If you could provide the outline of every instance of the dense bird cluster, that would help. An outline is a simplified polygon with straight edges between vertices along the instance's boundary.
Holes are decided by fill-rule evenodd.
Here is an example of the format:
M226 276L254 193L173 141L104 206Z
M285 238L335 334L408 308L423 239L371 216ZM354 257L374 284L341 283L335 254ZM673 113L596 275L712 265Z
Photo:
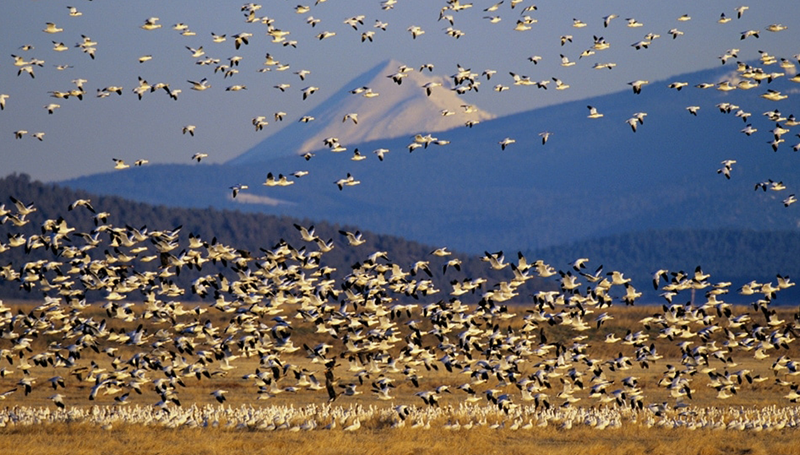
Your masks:
M294 432L318 430L336 430L355 432L363 427L372 429L405 428L425 430L440 429L451 431L467 431L480 428L514 431L526 431L551 428L564 431L581 428L591 428L597 430L614 430L626 425L639 425L645 428L727 430L738 431L767 432L798 428L800 421L796 407L768 407L751 409L687 408L676 410L661 406L641 413L626 409L560 408L538 410L531 406L522 406L510 415L499 411L495 407L463 404L447 408L418 407L401 405L396 407L311 405L301 407L287 406L256 407L250 406L192 405L165 413L153 408L135 405L121 408L102 407L59 409L20 407L0 409L0 428L68 422L92 424L105 430L128 424L176 428L228 428L251 431L283 431Z
M488 251L482 256L489 269L506 273L505 279L492 281L480 276L450 281L447 270L459 270L460 262L444 247L411 264L397 264L384 251L368 251L338 279L324 257L338 242L319 238L311 227L296 226L305 244L299 246L283 241L255 252L192 235L182 238L180 226L160 230L109 223L110 213L95 211L90 200L80 199L64 209L94 217L95 229L80 233L62 218L37 220L35 203L11 198L11 206L0 205L0 223L9 229L0 254L19 247L47 258L0 266L0 286L17 286L43 298L28 310L15 312L0 302L0 384L8 385L0 399L52 387L55 410L21 408L0 412L0 424L80 418L106 426L118 421L211 427L222 421L257 429L360 428L362 420L381 418L396 426L429 426L431 421L446 417L450 429L487 425L527 428L557 423L565 429L577 424L612 428L638 419L650 425L746 429L796 427L797 417L793 410L770 408L750 413L695 409L683 414L695 396L713 391L716 401L730 399L747 386L768 394L776 389L787 403L800 399L796 377L800 371L792 353L800 318L782 319L772 304L780 292L796 284L779 274L774 282L744 284L736 291L753 299L751 307L735 308L724 300L733 283L715 281L699 267L690 272L659 270L652 279L666 301L635 327L607 331L615 306L634 306L642 295L620 271L588 270L586 257L562 267ZM220 88L211 78L232 79L248 67L241 55L223 59L210 56L210 47L227 42L236 50L256 42L256 33L216 34L197 47L185 46L189 56L208 69L209 76L185 81L183 88L199 93ZM759 88L795 69L793 60L760 53L761 67L739 62L730 81L693 83L694 89L727 91ZM213 384L255 361L258 366L237 378L258 400L296 393L321 404L302 409L223 407L228 391ZM179 102L183 94L177 84L139 79L131 89L112 84L96 90L97 99L134 93L139 100L160 92ZM489 25L504 23L500 7L515 14L513 30L521 33L536 27L538 7L513 0L485 7ZM260 25L273 44L291 48L301 45L253 2L241 6L245 24ZM499 74L490 68L480 73L458 64L450 89L463 96ZM474 8L472 3L448 0L439 13L447 35L458 40L470 32L457 28L458 15ZM768 143L776 153L799 120L776 109L763 113L775 124ZM520 86L566 90L571 84L553 76L538 81L510 71L509 85L495 84L498 93ZM576 58L561 52L559 66L571 69L612 46L610 40L595 34ZM179 393L189 379L209 384L209 397L221 406L184 405ZM369 46L389 25L376 18L374 30L364 31L366 16L358 15L343 20ZM81 387L90 401L113 396L112 407L75 408L62 392ZM359 395L393 403L403 390L415 401L383 409L347 404ZM85 100L87 79L75 78L71 86L49 92L57 100ZM35 78L44 60L13 54L17 76ZM305 101L322 90L309 69L295 72L305 87L294 93ZM744 119L746 136L757 134L745 107L720 102L720 113ZM355 111L336 115L337 124L369 129L369 119ZM408 152L450 142L421 132L409 142ZM597 34L615 25L614 14L590 22L574 18L572 28L596 27ZM85 34L73 47L88 55L91 64L102 44ZM402 86L410 72L434 69L427 63L418 68L404 65L385 77ZM533 277L551 280L552 288L521 296L519 289ZM632 52L646 52L661 35L651 32L630 45ZM610 357L587 341L587 331L600 332L603 345L618 347ZM260 72L285 71L290 67L268 52ZM637 132L648 114L640 111L616 120ZM287 175L269 172L263 186L294 185ZM356 248L365 242L362 233L341 230L341 240ZM628 371L660 370L659 380L647 385ZM725 159L717 172L729 179L735 175L735 160ZM340 190L361 183L349 173L333 182ZM785 191L784 182L757 182L755 190ZM45 133L16 129L14 138L44 140ZM580 43L579 34L556 37L565 50ZM761 98L782 103L789 95L767 88ZM591 121L609 121L601 106L588 106ZM500 150L510 152L523 144L499 135ZM323 142L333 153L348 149L333 135ZM159 34L159 17L149 17L140 29ZM412 40L423 40L426 30L414 24L406 28ZM648 90L649 80L628 81L635 95ZM352 95L381 99L370 87L357 87ZM181 300L190 292L206 302L189 308ZM39 235L14 231L32 222L42 226ZM192 274L189 290L176 285L175 275ZM229 186L233 198L256 183L246 182ZM322 29L316 40L340 39L342 33ZM427 96L446 87L440 82L419 87ZM256 132L268 125L266 114L251 118ZM42 107L53 117L61 116L61 104L50 103ZM733 47L719 57L723 64L740 57ZM185 23L171 27L182 36L195 35ZM592 68L613 71L617 63L598 61ZM740 40L759 38L758 28L741 32ZM56 35L65 29L48 22L42 32ZM0 109L13 106L14 98L0 94ZM227 92L250 92L245 84L230 84ZM194 124L186 124L180 134L201 135ZM551 132L541 131L542 145L558 139ZM131 167L123 158L113 158L115 170ZM668 85L679 92L691 83L677 80ZM308 27L322 27L323 20L308 15ZM688 39L677 27L669 29L672 39ZM677 349L678 356L665 362L664 348ZM71 49L66 43L53 41L55 53ZM316 6L296 6L297 14L310 14ZM636 18L626 18L628 28L644 27ZM392 10L398 0L383 0L382 10ZM702 106L691 105L687 115L701 115ZM765 30L778 33L787 27L772 23ZM786 208L797 202L793 194L782 200ZM272 85L282 92L292 89L291 83ZM383 162L389 149L372 151ZM209 155L199 151L190 157L199 162ZM82 13L71 6L65 14L75 18ZM153 56L143 54L137 61L146 66ZM533 54L528 61L537 66L544 58ZM368 158L355 149L351 161ZM138 167L149 162L143 157L130 163ZM276 111L274 121L282 121L287 112ZM752 358L755 368L738 365ZM736 9L738 21L748 8ZM733 21L723 13L718 23ZM443 409L456 397L460 404ZM464 114L476 108L464 103ZM299 122L316 121L306 114ZM763 69L776 63L782 70ZM460 114L444 109L443 116Z
M520 253L512 262L500 251L483 255L489 269L507 272L506 279L490 281L480 276L447 282L447 270L461 265L446 248L438 248L411 264L394 264L384 251L368 251L338 281L324 258L337 242L316 237L314 227L295 226L305 243L300 247L284 241L254 253L195 236L180 237L181 227L159 230L109 224L110 213L96 213L90 199L78 199L66 208L93 217L96 228L80 233L62 218L40 220L41 234L22 235L18 229L37 218L36 205L11 197L11 207L0 206L2 224L9 230L0 252L16 248L43 254L44 258L0 267L0 285L20 287L45 297L27 311L14 311L0 303L0 382L15 385L0 396L28 395L36 388L53 388L52 400L59 409L72 408L60 390L84 387L89 401L110 395L116 408L132 402L150 407L149 418L181 408L180 391L189 380L213 384L247 361L258 365L238 379L259 400L283 394L305 395L310 401L344 403L361 394L383 401L397 401L400 391L418 401L393 408L401 421L413 412L423 424L429 417L416 406L436 408L452 397L469 406L481 403L517 421L530 413L551 412L562 422L573 407L596 406L613 409L607 414L579 410L580 419L606 419L606 425L643 411L653 420L689 405L694 396L713 388L716 401L731 398L743 387L778 387L788 403L799 399L798 384L791 380L800 370L792 355L800 318L781 319L771 303L795 283L780 274L775 283L746 282L737 292L752 297L752 312L723 301L733 284L715 281L698 266L693 272L659 270L653 274L653 287L662 290L665 304L633 327L605 331L616 307L636 304L641 295L622 272L587 268L589 258L579 258L560 270L539 260L531 262ZM550 278L557 287L521 297L517 289L533 277ZM618 345L617 354L601 356L585 334L594 329L600 336L599 345ZM629 371L662 370L658 381L645 385ZM341 231L343 240L356 247L365 242L360 232ZM173 280L179 274L192 274L191 289L182 289ZM180 301L191 292L207 302L190 308ZM662 351L677 345L679 356L666 362ZM209 395L224 404L227 391L216 387ZM745 369L737 364L752 357L758 366ZM222 267L218 273L204 273L212 263ZM650 399L648 395L666 396L667 401ZM280 423L261 418L265 425ZM532 301L531 306L512 305Z

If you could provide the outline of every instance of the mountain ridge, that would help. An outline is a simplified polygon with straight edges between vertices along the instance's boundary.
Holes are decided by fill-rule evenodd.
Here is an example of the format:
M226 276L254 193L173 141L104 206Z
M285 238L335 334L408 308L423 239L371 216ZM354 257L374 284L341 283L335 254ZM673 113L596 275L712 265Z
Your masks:
M783 144L776 154L767 143L774 124L759 113L790 105L771 102L758 96L768 87L787 92L796 88L783 77L753 90L728 92L687 88L680 92L667 88L669 81L684 80L692 84L728 78L730 66L673 77L647 85L640 95L623 92L560 104L482 122L473 128L461 127L433 134L451 143L445 146L432 145L409 152L406 147L414 137L375 140L356 144L368 158L355 164L347 155L320 150L310 162L294 155L246 165L153 166L68 181L64 185L179 205L227 207L353 224L374 230L476 253L489 249L531 250L630 231L677 228L783 230L796 229L800 220L794 207L784 208L781 199L797 189L795 176L800 174L800 165L791 152L791 144ZM234 203L228 188L237 183L249 183L249 193L286 202L278 205ZM754 114L748 121L760 130L750 138L739 132L746 125L732 113L722 114L716 106L724 102L736 103ZM288 174L300 170L311 172L289 187L261 187L266 172ZM790 188L784 192L753 192L753 184L768 180L785 181ZM624 120L639 110L649 114L634 134ZM715 172L725 159L737 159L730 181ZM334 182L349 173L362 183L339 191ZM595 106L606 115L600 120L587 119L587 103ZM381 147L391 150L381 163L368 151ZM501 151L498 140L512 136L517 141ZM537 133L547 130L554 134L544 146ZM693 103L702 106L697 116L690 115L685 108Z
M438 132L461 125L468 120L487 120L495 117L479 109L469 114L462 112L463 101L446 88L448 82L441 76L423 74L417 70L408 71L399 86L388 76L403 65L398 61L392 59L384 61L353 79L319 105L305 113L302 117L313 117L315 120L306 123L295 121L238 156L230 160L226 164L237 165L267 161L282 155L303 154L319 150L325 138L336 137L339 143L346 146L356 143L382 139L388 139L419 132ZM433 88L429 97L421 86L429 82L437 82L443 86ZM364 92L351 93L366 88L379 95L372 98L363 97ZM358 114L358 125L348 119L339 121L352 112ZM441 110L450 110L454 115L442 116Z

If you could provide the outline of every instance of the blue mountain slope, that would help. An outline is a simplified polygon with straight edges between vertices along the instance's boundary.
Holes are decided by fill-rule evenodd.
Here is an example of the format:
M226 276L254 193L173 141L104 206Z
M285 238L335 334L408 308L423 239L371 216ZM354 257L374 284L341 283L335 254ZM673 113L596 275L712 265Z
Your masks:
M290 215L357 225L367 229L472 252L488 249L533 249L591 238L640 230L679 228L779 230L796 229L798 222L797 205L785 209L780 200L800 188L800 160L790 147L797 142L792 132L775 153L768 144L774 124L761 114L779 108L786 116L797 106L791 93L800 86L783 77L752 90L727 92L693 88L699 82L717 82L733 69L729 66L647 84L638 96L629 91L534 110L434 134L437 138L451 141L447 146L432 145L407 152L411 136L356 144L369 159L358 162L351 161L352 152L334 153L322 149L308 162L297 156L282 156L263 163L240 166L156 166L77 179L64 184L94 192L117 194L143 201L194 207L217 206ZM227 187L239 183L249 184L248 194L286 201L277 205L233 203ZM301 169L310 173L286 188L260 186L268 172L288 174ZM739 132L746 124L732 113L720 113L717 103L732 103L753 114L748 121L760 130L750 138ZM754 184L769 179L786 182L787 191L754 192ZM759 97L769 87L791 94L788 100L775 103ZM362 184L339 191L333 182L350 172ZM736 159L730 181L715 173L724 159ZM648 113L635 134L624 121L636 112ZM691 84L679 92L666 87L668 83L679 79ZM391 150L382 163L370 152L378 147ZM589 120L587 105L595 106L605 117ZM498 142L507 136L517 141L502 151ZM696 118L685 110L688 105L701 106ZM538 133L551 131L550 140L543 146Z

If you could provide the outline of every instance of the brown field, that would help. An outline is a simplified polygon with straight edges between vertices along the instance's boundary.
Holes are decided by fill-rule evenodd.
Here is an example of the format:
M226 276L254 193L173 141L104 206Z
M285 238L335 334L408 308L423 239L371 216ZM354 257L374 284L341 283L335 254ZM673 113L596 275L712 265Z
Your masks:
M81 381L64 369L35 367L30 375L39 379L28 397L17 391L0 402L6 413L31 409L40 412L37 424L7 424L0 428L0 446L3 454L186 453L198 454L235 453L265 453L330 454L347 453L448 454L457 453L506 454L523 453L584 454L689 453L705 454L752 453L800 453L795 427L778 429L718 430L702 426L702 415L716 409L729 412L716 420L728 424L736 419L736 410L747 411L747 415L769 415L777 410L795 409L783 396L787 389L776 384L770 365L774 357L762 362L740 352L730 370L745 368L770 380L754 384L742 383L737 394L724 402L716 398L716 391L705 386L705 381L698 378L689 408L668 410L669 421L683 427L667 429L666 424L644 420L648 412L623 411L619 428L597 429L595 424L577 419L572 429L561 429L565 417L525 403L512 414L503 414L484 398L468 411L461 406L466 395L455 388L467 379L444 370L419 370L420 388L399 380L391 401L380 401L369 390L373 377L366 376L357 396L339 396L328 412L341 412L337 417L316 417L317 428L307 432L298 428L312 418L296 411L312 404L324 408L328 400L326 390L257 394L252 381L241 378L259 367L258 356L239 360L229 372L211 366L212 377L188 375L183 378L184 387L177 388L182 407L169 404L170 414L161 413L153 406L159 399L151 388L139 396L131 394L132 405L116 405L113 394L99 395L93 402L87 399L92 383ZM665 357L646 370L636 363L628 371L605 371L609 379L617 383L625 376L637 376L647 403L675 403L666 390L656 384L669 364L680 365L680 350L667 340L657 340L657 330L652 329L652 337ZM603 343L604 333L613 332L621 336L643 317L659 311L660 307L613 307L614 318L599 330L592 329L585 332L593 356L609 358L631 347ZM223 417L213 423L192 408L206 411L258 409L269 416L292 409L282 426L265 418L247 423ZM435 414L414 393L447 384L454 393L444 393ZM54 392L45 379L55 375L64 376L66 388L60 389L68 410L59 412L49 398ZM416 424L428 422L430 429L412 427L412 416L403 428L391 428L401 421L392 407L401 404L411 405L417 414ZM132 409L160 416L159 424L126 423L118 416ZM308 360L302 350L281 359L323 377L322 368ZM600 404L582 391L580 400L568 409L606 410L615 406ZM111 368L111 357L85 349L81 362ZM323 340L312 329L297 323L293 337L310 344ZM551 341L565 342L573 334L556 326L547 332ZM21 375L16 371L0 380L0 392L15 387ZM219 406L209 392L220 388L228 391L226 404ZM343 383L349 374L347 359L341 359L336 374ZM358 418L362 426L357 432L346 432L341 429ZM54 341L42 337L34 341L34 352ZM555 410L561 403L554 397L561 386L555 383L550 394ZM88 418L93 408L102 410L105 420ZM473 429L449 429L454 422L465 425L474 420ZM214 323L224 324L226 315L208 313ZM322 426L335 420L338 426L331 430L322 430ZM786 308L779 315L790 320L793 312ZM712 359L710 365L725 371L725 365ZM14 310L30 308L26 303L10 305ZM510 321L511 329L520 329L519 318ZM783 354L793 357L797 348L793 346ZM68 411L82 418L63 419ZM512 428L527 423L533 428ZM522 314L525 309L516 307L512 309ZM121 358L132 352L117 352ZM285 376L282 386L290 382Z
M533 453L575 455L641 454L668 455L679 453L688 455L737 454L800 454L795 430L755 434L751 432L715 432L711 430L690 431L655 429L643 431L639 428L610 431L601 431L585 428L563 432L550 429L537 429L525 432L506 430L477 429L452 432L405 429L395 430L364 430L354 434L338 431L322 432L273 432L184 429L169 430L137 426L127 426L102 432L93 427L62 424L19 429L3 432L0 442L6 454L48 454L91 455L100 453L139 454L154 454L158 453L212 455L236 453L259 454L313 454L317 455L350 454L429 454L436 455L465 454L508 455Z

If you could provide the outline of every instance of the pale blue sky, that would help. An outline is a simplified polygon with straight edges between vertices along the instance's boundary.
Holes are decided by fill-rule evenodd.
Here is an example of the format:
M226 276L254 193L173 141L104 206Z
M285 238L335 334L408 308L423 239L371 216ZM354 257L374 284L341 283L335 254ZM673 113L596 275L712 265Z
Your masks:
M299 0L264 0L257 16L274 18L274 27L291 32L287 39L298 41L297 49L270 42L263 23L245 23L240 2L69 0L16 0L5 5L0 22L0 92L11 96L0 116L0 171L24 172L43 180L59 180L112 169L112 157L132 161L145 157L153 163L190 163L189 157L198 151L210 154L208 162L224 162L240 154L337 91L350 80L383 60L393 58L418 68L422 63L434 63L436 75L453 75L457 63L478 73L493 68L498 74L489 81L482 78L481 92L465 95L464 100L499 116L552 104L630 88L627 83L636 79L659 80L677 74L720 65L719 56L732 48L740 49L739 60L755 60L760 49L786 59L800 53L800 11L795 0L751 2L742 19L737 19L735 9L743 3L727 1L524 1L513 10L506 0L495 13L483 10L496 2L473 0L473 7L459 12L448 11L464 36L457 40L444 34L449 22L437 20L445 1L398 0L393 10L382 10L380 0L328 0L317 5ZM207 56L224 60L235 55L243 57L238 75L225 79L210 66L199 66L186 48L203 46ZM513 86L509 70L539 80L559 77L572 87L562 92ZM183 91L175 102L162 91L147 94L141 102L132 91L139 75L152 84L163 81ZM592 35L603 36L612 46L565 68L560 65L561 52L573 60L593 43ZM84 101L52 99L48 92L70 90L76 78L88 79ZM11 54L44 60L44 67L34 67L35 79L17 73ZM522 9L537 3L538 10L525 13L538 21L523 33L512 30ZM291 67L285 71L259 72L267 52ZM74 46L84 34L98 42L95 61ZM113 85L124 86L124 95L97 99L95 89ZM636 51L630 46L650 32L662 35L646 50ZM243 31L254 35L249 44L235 51L232 36ZM213 87L205 92L192 91L187 80L199 80L206 76ZM15 141L13 131L46 132L42 143L29 136ZM269 125L256 133L250 119L261 114L268 117ZM362 14L366 16L358 31L343 23L345 18ZM139 28L148 17L159 17L160 29L148 31ZM171 27L178 22L186 23L196 36L182 36ZM301 89L312 84L321 89L303 102ZM777 34L766 31L766 26L778 22L790 28ZM406 28L419 25L426 33L413 40ZM54 22L64 32L44 34L45 22ZM180 134L183 125L197 125L196 137ZM742 31L760 30L760 38L739 39ZM612 71L591 69L597 63L616 62ZM289 113L282 125L271 117L277 110ZM375 31L374 42L361 43L363 31ZM225 43L212 43L211 32L229 36ZM627 28L625 19L631 17L645 24L638 28ZM54 52L52 41L65 42L68 52ZM62 105L52 116L42 107L52 102ZM620 16L603 29L602 17L612 13ZM226 92L224 88L236 84L247 85L246 91ZM499 94L490 89L499 82L512 88ZM311 11L300 15L294 11L298 4L310 5ZM305 82L293 73L303 68L311 71ZM70 18L67 5L76 6L83 15ZM674 41L667 31L674 27L685 33ZM373 27L376 19L389 23L386 32ZM321 41L314 37L325 30L337 35ZM733 18L727 25L716 22L722 12ZM560 46L560 35L573 35L573 42ZM321 20L313 29L305 21L309 15ZM292 86L283 93L272 87L282 82ZM531 55L543 56L538 66L527 61ZM583 28L573 28L573 17L588 24ZM496 15L503 19L494 25L483 17ZM138 57L150 54L154 59L138 64ZM74 66L62 72L55 69L60 63ZM685 13L692 17L688 22L676 20ZM19 48L27 43L35 47L28 52Z

